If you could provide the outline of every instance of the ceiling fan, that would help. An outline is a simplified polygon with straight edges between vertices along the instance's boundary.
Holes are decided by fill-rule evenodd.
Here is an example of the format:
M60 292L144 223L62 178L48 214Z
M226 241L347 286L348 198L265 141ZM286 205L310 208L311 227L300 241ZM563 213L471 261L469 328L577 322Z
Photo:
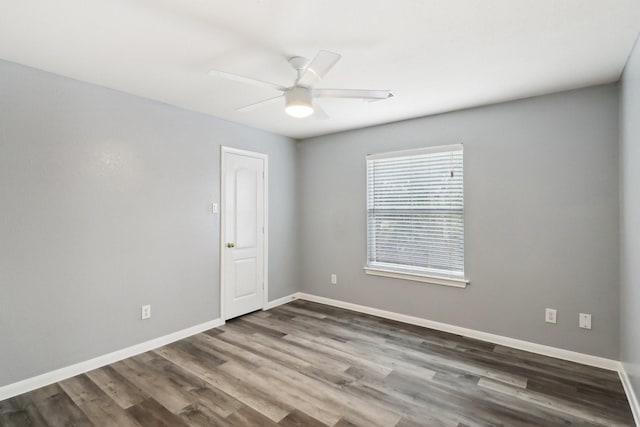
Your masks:
M297 73L297 77L291 86L287 87L273 83L242 76L217 70L210 70L210 75L257 86L271 88L281 93L278 95L240 108L236 111L245 112L250 111L263 106L277 102L284 97L285 101L285 112L292 117L301 118L307 117L313 114L319 118L327 118L326 113L317 105L313 102L315 98L325 98L358 99L371 102L387 99L394 96L390 90L335 89L317 89L313 86L320 81L333 67L341 57L339 54L321 49L313 60L309 61L305 58L296 56L290 58L289 62Z

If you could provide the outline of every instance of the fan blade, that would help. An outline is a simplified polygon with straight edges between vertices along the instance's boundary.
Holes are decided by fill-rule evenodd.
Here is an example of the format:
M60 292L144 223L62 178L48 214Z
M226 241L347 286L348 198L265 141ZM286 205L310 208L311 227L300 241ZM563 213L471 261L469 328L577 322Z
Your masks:
M394 96L392 92L388 90L370 90L348 89L313 89L313 97L336 98L360 99L371 102L390 98Z
M297 85L311 87L326 75L338 61L341 57L341 55L329 51L321 50L304 70L296 82Z
M266 99L237 109L238 112L247 112L263 106L271 104L277 101L283 97L283 95L280 95L275 97Z
M321 120L325 120L329 119L329 117L325 110L320 107L316 104L314 104L313 109L314 107L314 111L313 118Z
M208 72L211 76L224 78L230 80L252 85L257 86L270 88L279 91L284 92L286 89L286 87L273 83L259 80L217 70L212 70Z

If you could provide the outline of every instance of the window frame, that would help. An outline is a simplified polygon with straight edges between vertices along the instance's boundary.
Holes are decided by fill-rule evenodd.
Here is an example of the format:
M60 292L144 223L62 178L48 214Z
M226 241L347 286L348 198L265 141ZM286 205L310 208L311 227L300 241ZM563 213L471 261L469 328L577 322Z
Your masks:
M366 274L414 281L418 282L464 288L471 282L465 278L464 265L464 259L465 251L463 248L463 271L459 274L453 274L441 273L434 270L426 270L419 267L413 268L396 264L375 263L375 264L370 263L369 254L370 248L369 244L370 238L369 234L370 230L369 217L369 200L371 196L369 193L369 161L374 160L415 156L455 151L460 151L464 152L462 144L437 146L380 153L367 155L365 159L366 179L366 237L367 241L366 246L366 263L364 269ZM464 153L463 155L463 206L462 211L463 231L464 229Z

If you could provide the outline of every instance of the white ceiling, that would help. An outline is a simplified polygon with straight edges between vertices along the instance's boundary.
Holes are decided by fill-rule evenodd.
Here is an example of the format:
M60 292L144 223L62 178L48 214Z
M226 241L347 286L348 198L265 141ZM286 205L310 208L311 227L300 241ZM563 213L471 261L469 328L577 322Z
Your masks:
M296 138L306 137L590 85L617 81L640 28L640 1L631 0L190 0L0 0L0 58ZM331 117L327 120L289 118L279 103L246 113L235 112L237 108L278 94L268 90L208 76L207 71L213 68L289 86L296 76L286 59L294 54L312 58L320 48L342 54L342 59L317 87L394 90L395 98L374 103L346 100L317 100Z

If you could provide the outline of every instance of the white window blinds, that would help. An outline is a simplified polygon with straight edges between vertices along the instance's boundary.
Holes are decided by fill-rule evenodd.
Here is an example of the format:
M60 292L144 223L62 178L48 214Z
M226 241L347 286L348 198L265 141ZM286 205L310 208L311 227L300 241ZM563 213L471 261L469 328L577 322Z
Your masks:
M420 273L460 277L464 276L463 159L463 146L457 145L372 155L367 156L368 267L403 270Z

